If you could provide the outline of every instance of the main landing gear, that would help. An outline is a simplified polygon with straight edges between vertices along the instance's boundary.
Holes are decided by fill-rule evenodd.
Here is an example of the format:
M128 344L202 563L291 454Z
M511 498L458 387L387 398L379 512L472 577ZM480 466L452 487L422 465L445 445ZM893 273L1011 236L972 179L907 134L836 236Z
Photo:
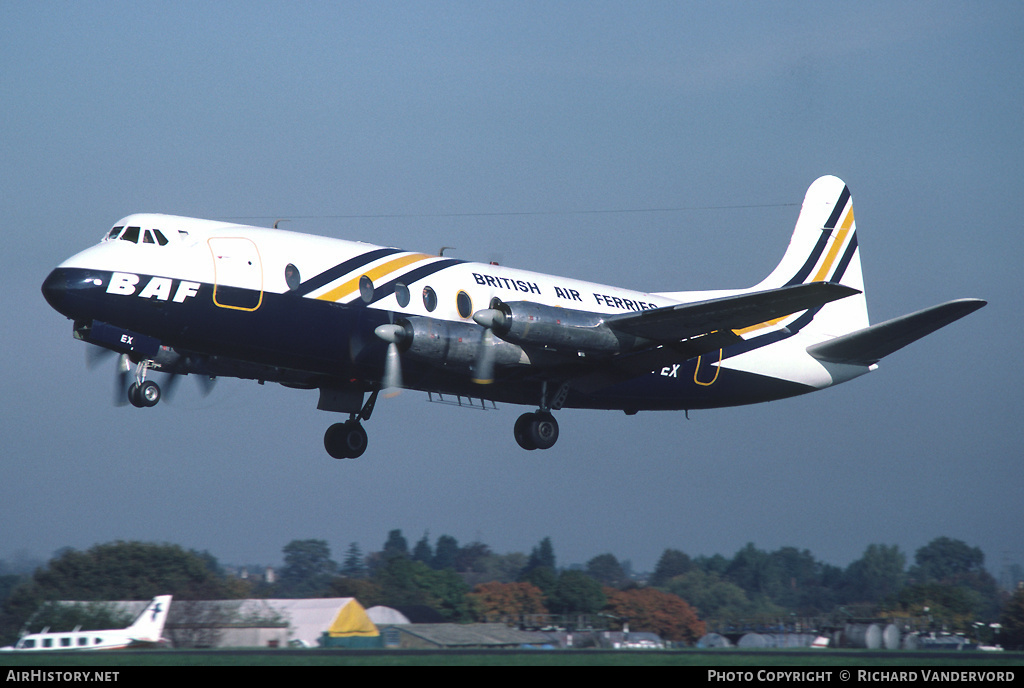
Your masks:
M370 397L358 413L351 413L348 421L331 425L324 434L324 446L328 454L334 459L356 459L365 452L368 442L367 434L360 422L369 420L376 402L380 389L373 391Z
M564 403L569 391L568 383L563 383L549 403L547 392L547 382L543 382L542 386L541 403L538 411L521 415L516 422L514 428L514 436L519 446L526 450L547 449L551 448L557 440L559 435L559 427L551 411L560 409Z

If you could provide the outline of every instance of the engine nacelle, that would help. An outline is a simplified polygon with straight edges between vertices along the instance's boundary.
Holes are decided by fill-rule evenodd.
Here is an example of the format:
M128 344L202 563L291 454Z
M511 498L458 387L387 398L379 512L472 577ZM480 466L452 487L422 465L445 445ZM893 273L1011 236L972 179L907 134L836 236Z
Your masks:
M492 327L495 333L505 341L527 346L544 347L562 351L571 351L589 353L617 353L632 350L639 343L636 337L616 332L604 324L604 315L597 313L550 306L524 301L504 302L494 298L490 310L481 312L478 323Z
M395 324L402 328L397 338L399 349L403 354L430 361L436 364L471 369L479 357L484 330L475 324L459 322L453 322L418 316L396 319ZM516 344L498 339L491 345L495 364L503 366L528 365L532 362L522 348Z

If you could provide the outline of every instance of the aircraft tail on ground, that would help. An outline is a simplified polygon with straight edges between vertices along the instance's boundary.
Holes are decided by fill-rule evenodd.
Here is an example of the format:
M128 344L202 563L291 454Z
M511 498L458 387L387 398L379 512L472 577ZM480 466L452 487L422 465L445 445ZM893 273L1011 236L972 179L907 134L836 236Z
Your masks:
M164 595L153 598L143 611L125 631L134 640L138 641L155 643L160 641L163 631L172 597L171 595Z

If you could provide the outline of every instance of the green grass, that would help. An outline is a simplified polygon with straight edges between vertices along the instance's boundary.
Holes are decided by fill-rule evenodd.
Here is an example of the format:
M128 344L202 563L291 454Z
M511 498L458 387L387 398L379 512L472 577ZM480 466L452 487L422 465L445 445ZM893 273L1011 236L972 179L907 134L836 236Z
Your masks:
M7 654L0 656L0 665L8 668L186 666L557 666L681 666L760 667L803 666L809 667L906 666L955 666L1024 667L1024 653L941 653L937 652L887 653L849 650L816 652L779 650L765 651L727 650L703 651L579 651L491 652L469 653L454 651L421 652L328 650L301 651L238 650L155 651Z

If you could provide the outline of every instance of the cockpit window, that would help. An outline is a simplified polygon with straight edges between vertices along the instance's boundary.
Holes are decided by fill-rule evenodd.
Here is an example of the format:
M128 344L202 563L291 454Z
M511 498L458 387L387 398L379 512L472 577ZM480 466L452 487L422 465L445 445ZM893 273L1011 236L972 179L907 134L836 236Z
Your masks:
M145 230L143 234L143 243L152 244L156 242L153 236L152 230Z
M116 226L111 229L106 238L109 240L112 240L116 238L123 228L123 226Z
M128 226L120 236L120 240L129 241L133 243L138 243L140 232L140 227L134 227Z
M167 239L161 231L157 229L154 229L153 232L156 238L157 242L160 246L164 246L168 243Z

